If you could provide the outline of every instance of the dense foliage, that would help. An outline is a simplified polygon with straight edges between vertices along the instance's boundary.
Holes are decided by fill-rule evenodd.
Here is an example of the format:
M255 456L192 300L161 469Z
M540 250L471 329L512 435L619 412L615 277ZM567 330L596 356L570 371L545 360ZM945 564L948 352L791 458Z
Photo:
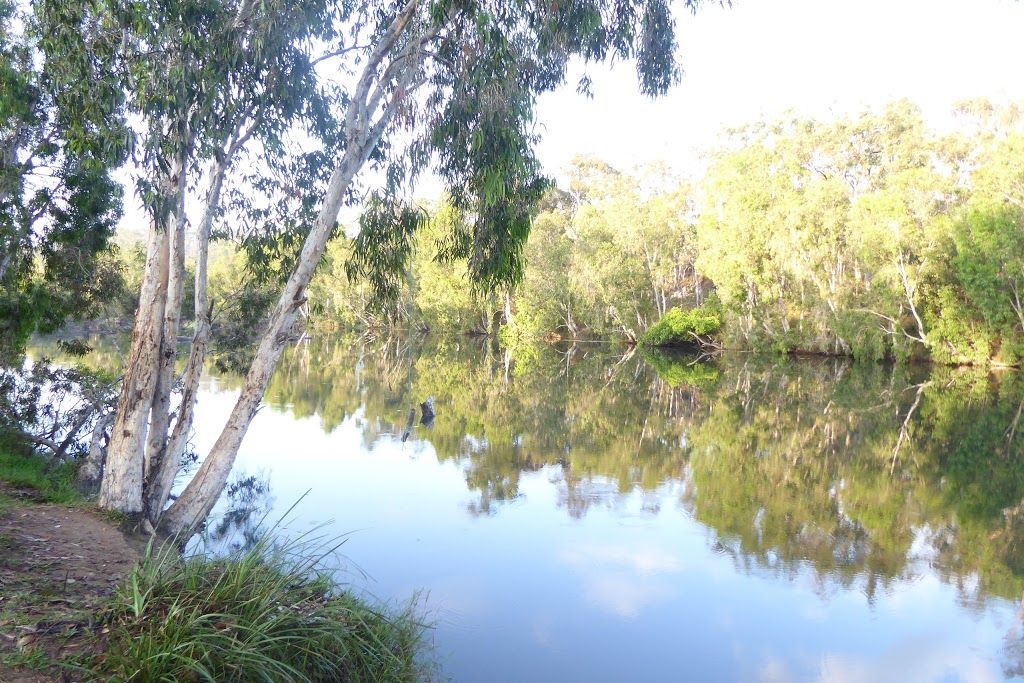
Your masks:
M687 310L672 308L654 325L647 330L641 339L642 344L652 346L669 346L698 345L705 338L718 332L721 327L721 318L719 312L706 304Z
M111 68L118 43L108 32L109 23L94 14L89 2L65 6L55 2L35 2L34 12L24 12L23 3L1 0L0 5L0 358L15 359L31 332L57 330L69 317L80 318L97 314L105 302L114 297L121 280L109 243L121 212L121 187L110 174L124 162L133 142L124 118L124 96Z
M684 182L657 166L629 175L588 157L575 161L568 190L551 189L545 198L525 249L526 272L517 288L474 289L466 261L450 262L442 236L458 230L459 212L443 201L435 207L405 270L405 282L386 308L370 312L362 285L348 283L332 263L345 259L354 243L339 237L312 292L316 320L354 326L401 325L438 330L488 332L501 322L518 336L619 336L632 342L673 308L695 309L715 290L722 304L723 337L729 347L851 355L862 359L928 357L941 362L1018 364L1024 353L1024 125L1019 108L980 100L957 105L954 132L941 133L927 127L916 106L901 100L881 110L826 122L796 118L757 123L727 132L709 155L704 177Z
M698 221L699 269L714 281L730 315L730 337L743 345L849 354L864 358L926 356L945 362L1020 362L1024 339L1024 320L1015 314L1021 280L1019 238L1022 217L1020 183L1024 167L1015 151L1023 138L1019 109L972 101L958 106L958 132L941 134L927 128L915 107L903 100L880 111L826 123L795 119L751 126L732 134L712 159L705 183L705 208Z

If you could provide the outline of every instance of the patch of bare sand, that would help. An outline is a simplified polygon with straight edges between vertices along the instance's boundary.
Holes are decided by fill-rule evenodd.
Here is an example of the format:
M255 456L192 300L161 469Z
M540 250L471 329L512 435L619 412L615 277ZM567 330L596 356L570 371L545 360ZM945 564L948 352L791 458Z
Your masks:
M145 540L127 536L110 520L86 508L33 502L31 494L0 485L0 493L19 502L11 507L0 521L0 657L9 664L41 649L54 658L95 647L100 628L100 612L120 582L144 553ZM24 666L13 668L0 663L0 683L74 680L78 677L56 670L35 671Z

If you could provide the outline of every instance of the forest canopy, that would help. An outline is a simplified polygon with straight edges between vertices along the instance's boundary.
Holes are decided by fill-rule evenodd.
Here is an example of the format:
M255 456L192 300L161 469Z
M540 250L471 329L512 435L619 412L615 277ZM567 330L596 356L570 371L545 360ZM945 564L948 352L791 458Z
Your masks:
M855 356L862 359L925 357L944 363L1020 364L1024 348L1024 125L1019 107L979 100L957 104L953 132L930 129L916 105L900 100L880 110L823 121L792 116L726 131L706 157L706 174L697 178L677 178L663 164L624 173L593 157L580 157L569 171L570 187L547 192L526 247L526 272L520 287L495 292L473 289L464 266L440 266L438 236L457 216L444 201L434 207L411 264L408 284L385 311L364 305L366 292L343 278L332 263L343 260L352 243L340 238L329 247L329 259L311 291L319 321L350 326L394 324L448 331L488 331L497 312L514 334L637 338L674 307L691 310L711 297L721 303L726 346L787 353L797 351Z

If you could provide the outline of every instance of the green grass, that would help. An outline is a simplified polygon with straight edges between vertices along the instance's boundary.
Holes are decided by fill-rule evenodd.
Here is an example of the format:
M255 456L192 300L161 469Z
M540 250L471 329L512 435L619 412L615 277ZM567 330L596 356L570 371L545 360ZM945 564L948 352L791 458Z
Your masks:
M426 680L430 670L423 662L428 627L417 619L412 607L397 611L371 606L351 595L324 570L323 560L330 555L323 547L301 541L278 545L264 539L254 549L219 558L204 556L182 559L171 543L163 550L150 552L118 591L111 614L106 652L89 664L88 669L103 681L364 681L397 682Z
M16 487L35 490L43 501L55 503L70 503L80 501L81 497L74 488L76 469L75 463L69 462L56 463L36 454L5 434L0 433L0 481L6 482ZM0 508L5 504L0 500Z
M54 664L78 670L87 680L159 682L337 681L399 683L432 679L434 668L427 647L429 627L416 617L415 604L398 610L369 603L346 591L324 564L338 546L327 547L307 538L277 545L269 534L252 549L221 557L202 555L183 560L173 541L154 551L152 544L145 558L124 581L107 609L105 621L109 629L98 654L72 656L57 664L44 658L41 649L4 655L3 666L36 669ZM63 503L82 500L74 489L75 466L54 464L0 435L0 481L36 491L38 500ZM0 515L25 502L0 495ZM0 552L7 553L6 539L0 539Z
M44 671L53 666L54 662L43 649L28 647L21 651L10 653L0 657L0 665L16 669L28 669L39 672Z

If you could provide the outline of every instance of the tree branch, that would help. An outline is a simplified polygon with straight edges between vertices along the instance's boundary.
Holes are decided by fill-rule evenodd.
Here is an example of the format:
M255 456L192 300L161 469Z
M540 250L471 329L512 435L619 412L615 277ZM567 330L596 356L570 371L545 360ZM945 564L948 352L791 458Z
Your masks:
M908 412L902 424L898 438L893 451L891 467L890 468L890 477L893 474L898 454L902 444L908 437L910 420L920 403L924 389L932 383L926 382L915 386L918 389L915 400Z
M377 74L377 70L386 56L392 49L412 18L419 4L419 0L408 0L404 8L391 23L369 56L346 116L346 129L351 132L358 129L360 120L365 123L370 115L366 107L368 94Z
M326 60L346 54L353 51L367 49L372 46L368 44L362 45L353 45L348 47L340 48L322 54L318 56L310 61L310 66L314 66Z

